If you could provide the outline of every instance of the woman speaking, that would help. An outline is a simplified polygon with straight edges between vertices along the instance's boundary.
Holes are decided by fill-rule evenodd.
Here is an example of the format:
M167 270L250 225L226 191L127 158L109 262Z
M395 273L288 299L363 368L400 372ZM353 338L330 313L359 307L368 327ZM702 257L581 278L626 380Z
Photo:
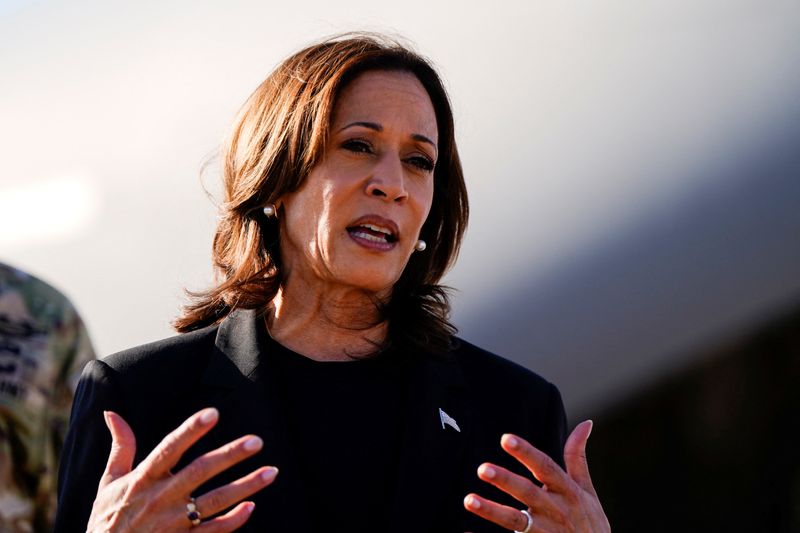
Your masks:
M584 451L592 423L581 423L566 440L565 416L558 389L537 375L455 337L446 294L438 282L456 257L468 218L468 202L455 140L451 108L440 78L426 60L400 44L375 35L345 35L308 47L282 62L247 100L222 151L224 199L212 249L218 283L195 298L175 324L181 335L113 355L87 365L78 389L60 472L57 531L230 531L240 528L270 532L461 532L465 531L606 532L610 529L591 483Z

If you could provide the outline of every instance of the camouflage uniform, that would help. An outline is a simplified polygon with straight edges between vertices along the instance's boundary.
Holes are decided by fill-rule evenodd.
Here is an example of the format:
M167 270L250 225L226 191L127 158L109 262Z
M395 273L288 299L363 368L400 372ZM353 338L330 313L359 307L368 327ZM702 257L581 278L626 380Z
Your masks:
M57 463L66 431L73 393L82 367L95 356L86 330L78 314L67 298L47 284L27 274L0 263L0 532L51 531L55 511Z

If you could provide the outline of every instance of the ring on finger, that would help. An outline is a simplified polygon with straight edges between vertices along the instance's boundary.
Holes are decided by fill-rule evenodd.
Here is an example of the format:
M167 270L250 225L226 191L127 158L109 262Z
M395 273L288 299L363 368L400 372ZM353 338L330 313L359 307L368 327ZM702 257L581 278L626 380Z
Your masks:
M186 505L186 516L189 521L193 527L200 525L202 521L202 517L199 511L197 510L196 501L194 497L190 497L190 501Z
M525 516L527 522L525 528L519 531L514 530L514 533L529 533L533 524L533 520L531 515L529 511L527 509L519 511Z

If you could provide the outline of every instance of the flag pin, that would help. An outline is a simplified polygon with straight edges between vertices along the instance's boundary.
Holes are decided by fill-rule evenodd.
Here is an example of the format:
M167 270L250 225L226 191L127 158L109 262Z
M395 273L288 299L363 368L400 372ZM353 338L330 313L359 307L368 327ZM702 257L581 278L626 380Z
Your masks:
M445 429L445 425L448 425L460 433L460 429L455 419L450 416L439 407L439 412L442 428Z

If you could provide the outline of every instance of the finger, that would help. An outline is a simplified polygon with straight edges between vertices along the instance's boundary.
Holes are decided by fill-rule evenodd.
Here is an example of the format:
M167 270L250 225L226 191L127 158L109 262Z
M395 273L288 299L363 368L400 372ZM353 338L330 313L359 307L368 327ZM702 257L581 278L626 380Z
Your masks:
M212 516L271 484L278 474L278 469L274 467L266 467L255 471L229 484L211 491L195 499L196 507L203 515Z
M526 517L520 510L496 503L474 494L468 494L464 501L464 505L467 510L479 516L500 526L513 531L524 531L527 525L528 521ZM528 533L548 533L547 530L541 528L537 523L540 520L534 520Z
M111 434L112 442L107 464L99 485L104 486L131 471L135 455L136 447L135 435L130 427L124 419L116 413L111 411L104 411L104 420Z
M564 470L546 454L536 448L520 437L506 433L501 439L501 445L504 450L519 461L541 482L547 485L548 490L563 493L571 492L574 484Z
M242 502L226 514L205 522L193 529L199 533L225 533L236 530L244 525L250 517L255 507L254 502Z
M592 482L589 470L586 452L586 445L594 423L590 419L579 424L574 429L567 440L564 450L564 457L568 473L578 484L578 485L591 494L596 497L597 495Z
M178 462L185 451L210 430L216 423L219 417L218 411L213 408L206 408L192 415L175 430L168 434L151 452L140 465L149 476L157 478L165 476Z
M197 458L175 475L172 488L179 494L191 493L196 487L237 463L251 456L261 450L263 446L262 438L251 435L240 438Z
M478 477L509 494L539 515L544 515L550 517L557 523L563 523L566 519L567 515L549 495L530 480L499 466L485 463L478 468Z

